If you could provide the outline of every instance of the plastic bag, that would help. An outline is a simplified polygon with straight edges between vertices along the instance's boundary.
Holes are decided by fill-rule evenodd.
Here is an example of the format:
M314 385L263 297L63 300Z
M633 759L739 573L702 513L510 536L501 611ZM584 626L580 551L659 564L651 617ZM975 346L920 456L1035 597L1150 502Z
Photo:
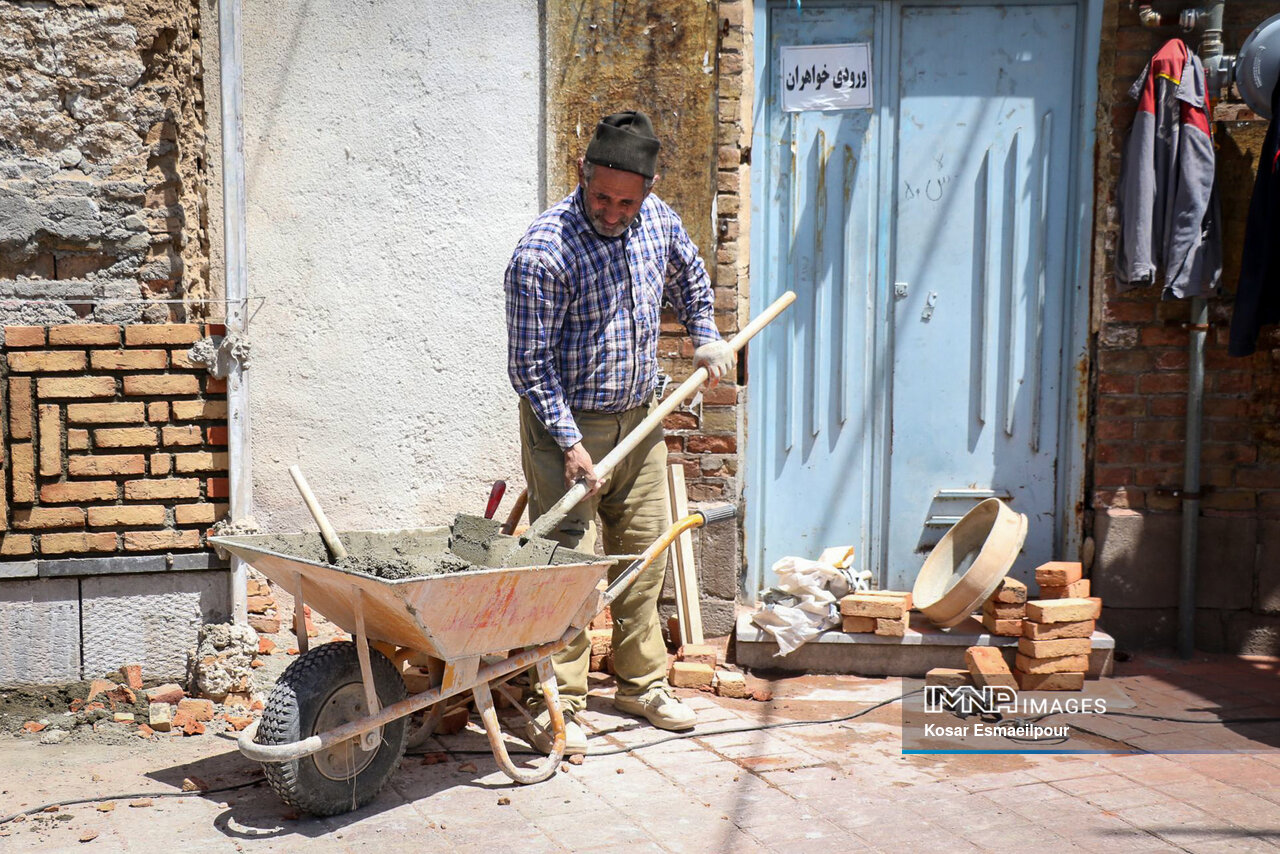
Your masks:
M753 623L774 637L779 647L776 657L785 656L828 629L840 623L838 600L852 592L869 589L870 574L867 570L855 574L850 567L853 551L852 547L835 547L824 550L817 561L789 556L778 560L772 568L778 579L777 585L764 593L764 606L752 618Z

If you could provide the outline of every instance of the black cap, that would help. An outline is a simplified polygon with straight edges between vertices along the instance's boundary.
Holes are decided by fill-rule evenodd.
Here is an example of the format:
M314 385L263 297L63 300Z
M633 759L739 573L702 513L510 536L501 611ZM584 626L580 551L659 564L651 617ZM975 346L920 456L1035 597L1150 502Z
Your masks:
M586 151L585 160L590 163L639 174L648 180L655 176L660 144L654 133L651 121L647 115L638 111L626 111L607 116L600 121Z

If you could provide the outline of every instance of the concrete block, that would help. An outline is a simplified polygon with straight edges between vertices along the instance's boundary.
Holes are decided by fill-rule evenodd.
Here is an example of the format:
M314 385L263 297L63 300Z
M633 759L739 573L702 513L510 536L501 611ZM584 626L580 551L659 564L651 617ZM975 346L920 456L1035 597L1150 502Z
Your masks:
M1118 646L1129 649L1173 648L1176 644L1177 620L1177 608L1115 608L1108 602L1103 615L1098 621L1098 625L1113 636Z
M10 561L8 562L0 562L0 580L7 579L18 579L33 578L37 576L37 561Z
M1258 595L1257 607L1264 612L1280 613L1280 520L1261 520L1258 524L1258 542L1256 572L1258 587Z
M722 637L733 633L736 617L736 602L729 600L708 599L704 597L701 602L704 637Z
M79 558L39 561L39 574L43 577L76 577L96 575L120 575L136 573L161 573L167 569L164 555L153 555L137 557L124 556L118 557Z
M181 680L186 676L188 652L196 647L198 629L205 623L227 622L230 608L228 579L225 572L193 572L84 577L81 582L84 672L91 675L112 671L125 664L140 663L148 678Z
M731 521L703 527L694 532L694 548L695 562L702 594L712 598L731 601L736 599L740 586L739 571L743 564L740 553L738 525ZM708 507L712 504L699 504Z
M36 579L0 580L0 687L34 684L53 684L80 681L81 677L81 617L77 581L68 579Z
M1094 515L1097 556L1091 574L1093 595L1102 597L1109 608L1128 609L1177 608L1180 565L1181 515L1166 514L1143 514L1130 511L1099 511ZM1254 571L1261 532L1255 519L1231 517L1200 517L1198 543L1197 606L1229 610L1246 609L1252 606Z

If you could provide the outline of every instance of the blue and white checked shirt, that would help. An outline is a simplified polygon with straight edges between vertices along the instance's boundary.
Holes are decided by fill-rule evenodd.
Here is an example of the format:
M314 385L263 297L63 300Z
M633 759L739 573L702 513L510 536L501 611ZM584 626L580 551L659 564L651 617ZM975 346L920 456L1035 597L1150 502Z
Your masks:
M564 450L583 438L570 410L619 412L641 405L655 388L661 307L665 295L697 346L720 338L714 322L713 294L705 266L675 211L654 195L647 196L633 224L619 238L602 238L593 230L586 215L580 188L536 219L516 247L504 277L509 335L509 376L517 393L528 399L536 415Z

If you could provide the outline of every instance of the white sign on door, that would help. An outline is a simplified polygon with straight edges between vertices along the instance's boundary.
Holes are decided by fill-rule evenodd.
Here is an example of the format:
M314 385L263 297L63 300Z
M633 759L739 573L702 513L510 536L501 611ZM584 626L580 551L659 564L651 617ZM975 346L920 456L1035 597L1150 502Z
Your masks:
M782 46L780 50L782 109L787 112L814 110L823 111L872 108L870 43L828 45Z

